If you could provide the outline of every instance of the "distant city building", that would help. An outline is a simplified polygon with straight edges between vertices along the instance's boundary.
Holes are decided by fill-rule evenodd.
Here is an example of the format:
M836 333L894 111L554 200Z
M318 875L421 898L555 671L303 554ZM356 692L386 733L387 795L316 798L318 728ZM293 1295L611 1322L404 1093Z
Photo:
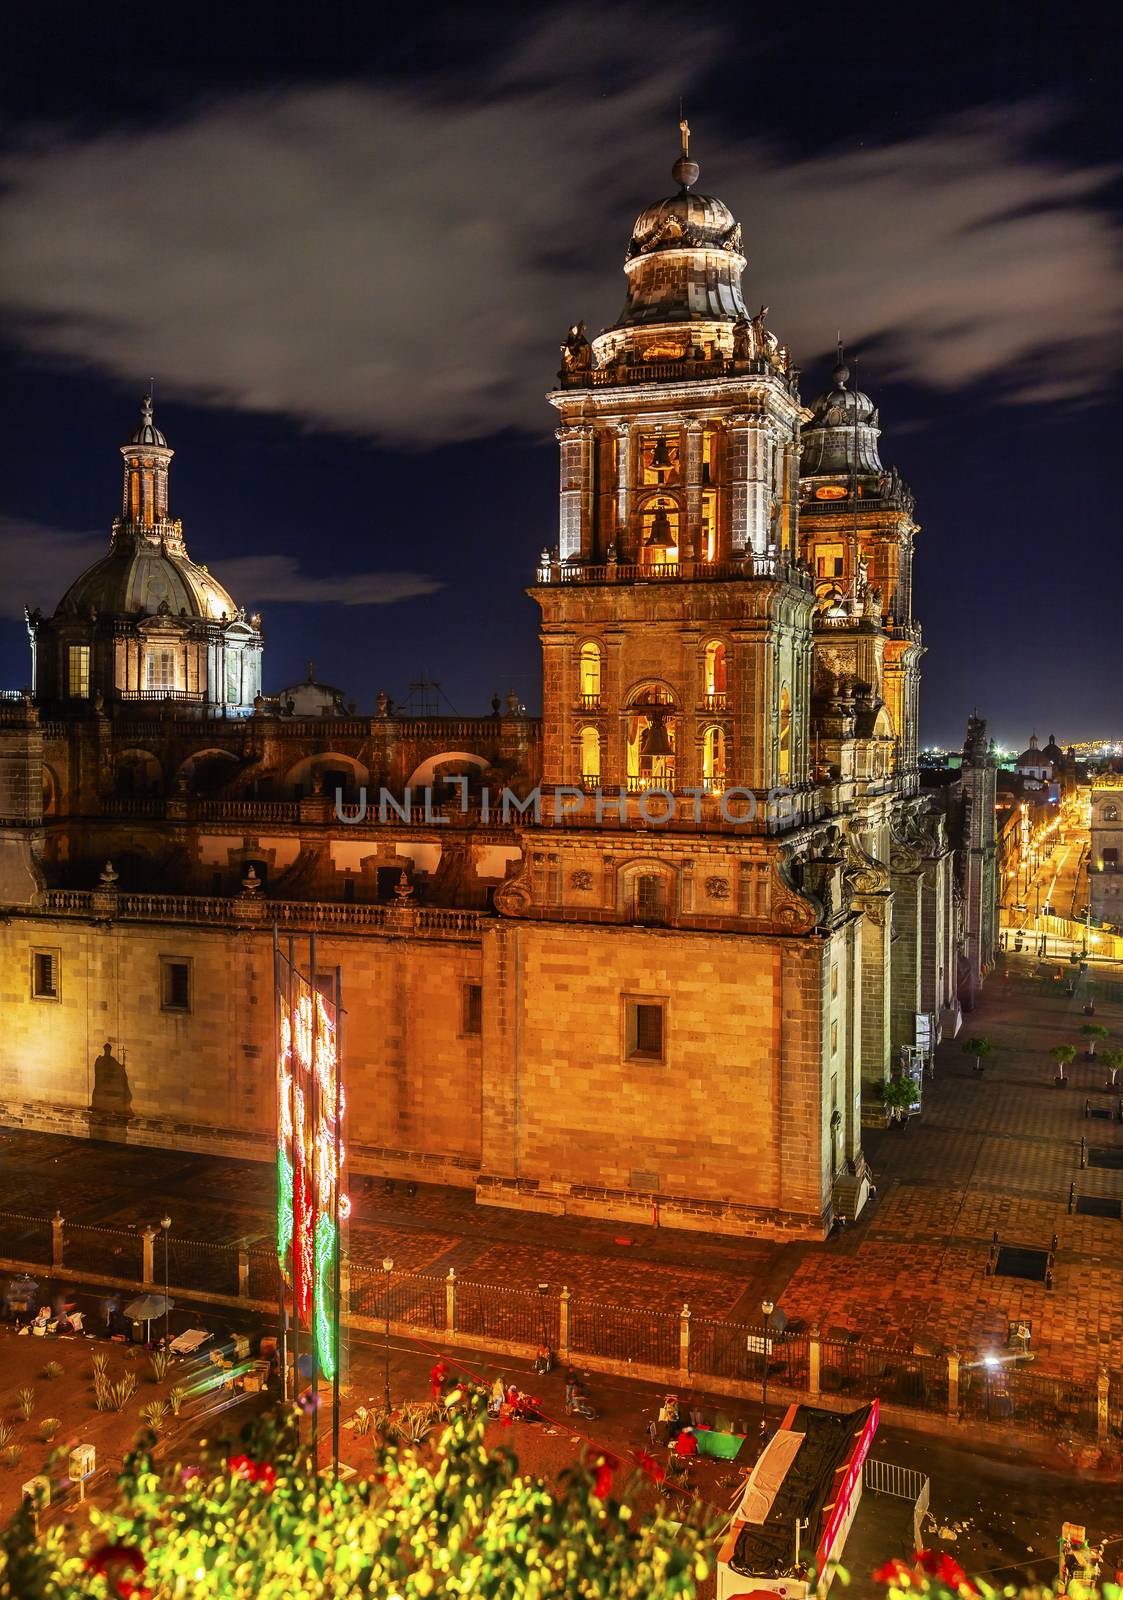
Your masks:
M995 761L981 719L971 718L960 773L932 791L920 788L917 731L921 630L913 612L914 497L881 461L879 412L839 358L830 387L804 409L790 352L742 299L742 230L721 201L695 192L699 169L683 146L672 194L641 211L626 252L627 299L617 322L590 340L579 322L570 327L554 392L561 460L558 532L542 552L532 592L542 614L544 717L531 719L514 696L477 719L395 712L385 695L362 717L313 677L271 699L260 695L261 629L187 553L166 508L169 449L146 403L141 428L126 447L126 504L107 557L69 589L53 618L34 618L35 691L0 704L0 941L9 981L0 1101L3 1122L147 1144L272 1157L276 1111L272 940L317 936L317 969L343 978L349 1169L466 1185L481 1203L742 1234L816 1238L867 1198L862 1121L884 1119L878 1090L907 1053L930 1047L992 966L995 940Z
M1123 775L1101 775L1093 780L1091 790L1090 848L1088 865L1089 909L1093 921L1123 928Z

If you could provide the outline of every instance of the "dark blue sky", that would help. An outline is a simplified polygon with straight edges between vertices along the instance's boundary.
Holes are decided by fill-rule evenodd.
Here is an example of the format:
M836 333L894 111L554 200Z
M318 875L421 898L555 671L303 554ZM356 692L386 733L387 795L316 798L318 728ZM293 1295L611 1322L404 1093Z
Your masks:
M1022 747L1032 729L1070 739L1123 730L1116 476L1122 187L1110 55L1087 7L994 7L917 19L900 7L804 7L776 24L741 6L696 8L429 8L390 31L379 8L84 8L46 5L8 25L0 266L7 335L0 531L0 681L27 680L22 599L50 607L104 538L119 498L119 455L149 373L156 372L157 418L176 450L171 495L192 552L265 616L267 689L302 677L306 660L368 710L380 686L399 699L422 673L441 679L448 704L469 713L513 685L532 708L540 697L536 609L523 593L540 547L556 540L554 413L542 401L568 320L611 321L623 296L621 262L633 214L668 190L679 91L686 95L705 189L722 194L742 222L750 264L745 293L796 351L806 401L825 383L837 326L858 354L857 380L881 404L883 460L897 464L919 498L916 609L926 629L922 738L956 742L976 703L1001 741Z

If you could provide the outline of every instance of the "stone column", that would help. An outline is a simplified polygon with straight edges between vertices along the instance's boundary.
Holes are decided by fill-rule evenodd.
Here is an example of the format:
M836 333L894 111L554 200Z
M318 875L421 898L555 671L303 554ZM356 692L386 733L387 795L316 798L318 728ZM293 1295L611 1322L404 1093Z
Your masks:
M1100 1366L1097 1375L1097 1440L1102 1445L1107 1445L1109 1434L1109 1372L1107 1366Z
M237 1250L237 1295L239 1299L249 1299L249 1251L243 1246L239 1246Z
M156 1236L156 1229L147 1226L143 1231L142 1238L142 1284L147 1285L154 1283L154 1240Z
M559 1340L558 1355L560 1360L565 1361L569 1360L569 1324L571 1295L568 1286L563 1286L560 1297L559 1308Z
M704 554L702 547L702 423L694 418L685 423L686 442L685 505L685 532L680 542L679 563L703 559Z
M456 1331L456 1309L457 1285L455 1269L450 1267L445 1283L445 1331L451 1334Z
M887 1079L890 1060L890 999L892 948L890 933L893 907L893 895L889 891L856 896L855 903L865 914L861 943L861 1071L863 1100L876 1120L880 1119L877 1102L873 1098L876 1086Z
M810 1330L809 1337L809 1392L812 1397L817 1397L821 1391L821 1331L817 1327Z
M57 1209L51 1221L52 1231L52 1267L57 1270L63 1266L63 1254L64 1244L63 1227L64 1219Z
M629 547L631 499L630 478L631 448L631 429L629 424L621 423L615 428L616 450L615 528L613 539L619 560L632 559Z
M681 1382L689 1382L690 1374L690 1328L691 1312L688 1304L684 1303L680 1315L679 1377Z
M956 1349L948 1352L947 1358L948 1364L948 1416L953 1419L957 1418L959 1413L959 1377L960 1355Z
M559 550L560 560L587 558L591 540L591 465L593 429L588 423L557 428L555 435L560 445Z

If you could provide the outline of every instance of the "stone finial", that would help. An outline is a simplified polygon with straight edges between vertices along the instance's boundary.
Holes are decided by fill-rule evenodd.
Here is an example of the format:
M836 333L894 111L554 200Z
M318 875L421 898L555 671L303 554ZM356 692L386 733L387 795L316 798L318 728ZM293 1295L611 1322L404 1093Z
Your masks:
M376 701L377 714L381 717L385 717L388 713L390 701L388 696L384 690L380 689L377 694Z

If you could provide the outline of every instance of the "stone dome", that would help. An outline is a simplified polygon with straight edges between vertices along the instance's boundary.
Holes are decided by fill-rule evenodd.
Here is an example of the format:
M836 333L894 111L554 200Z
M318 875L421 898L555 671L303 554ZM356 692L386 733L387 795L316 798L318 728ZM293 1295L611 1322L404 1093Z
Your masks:
M154 423L153 416L153 399L150 394L144 396L142 401L141 420L138 426L130 437L129 443L133 445L147 445L162 449L167 447L167 439Z
M677 194L660 200L645 208L635 220L627 260L656 251L708 248L724 250L740 257L742 246L741 229L728 207L717 197L693 193L684 185Z
M87 615L94 609L99 615L121 616L154 615L164 610L173 614L214 621L233 620L238 609L232 597L212 575L182 554L169 553L161 543L145 539L136 540L118 532L108 553L86 570L67 590L54 615Z
M810 415L801 432L801 476L867 474L881 474L884 470L879 454L877 441L880 433L878 409L868 395L848 388L850 369L840 360L832 375L833 387L816 397L809 407Z

